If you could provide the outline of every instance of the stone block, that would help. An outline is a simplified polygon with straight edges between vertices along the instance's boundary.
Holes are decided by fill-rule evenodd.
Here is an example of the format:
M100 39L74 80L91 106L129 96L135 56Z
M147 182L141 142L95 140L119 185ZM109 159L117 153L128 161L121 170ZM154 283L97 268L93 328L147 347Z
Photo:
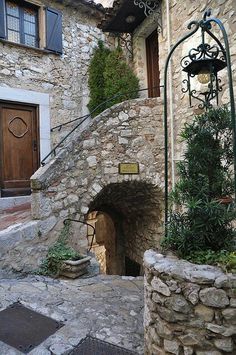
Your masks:
M219 308L223 308L228 305L229 305L229 299L225 291L221 289L218 289L214 287L210 287L212 288L206 288L200 291L199 296L202 303L207 306Z
M174 340L170 340L164 339L164 349L168 352L172 354L174 354L178 355L179 353L179 344L178 342Z
M195 313L198 317L207 322L211 322L213 320L214 316L214 310L201 304L198 304L195 308Z
M187 301L186 300L182 295L172 295L166 300L165 305L168 308L177 312L188 314L190 311L191 313L191 308Z
M184 346L183 351L184 349L184 355L193 355L193 348Z
M183 345L188 347L189 346L194 346L199 344L200 341L201 343L201 338L200 340L197 334L189 333L179 337L179 339Z
M160 316L165 320L171 323L174 323L180 321L187 321L189 318L189 314L186 314L173 311L161 306L158 306L157 311Z
M217 348L225 352L232 352L233 350L233 342L231 338L229 337L225 337L227 338L223 338L214 340L214 343Z
M214 333L219 334L220 334L227 337L229 336L236 335L236 326L227 326L227 327L219 325L212 323L207 323L206 325L206 329L207 329Z
M196 284L188 283L186 283L182 288L183 293L187 300L188 300L194 305L198 303L199 298L199 294L200 286Z
M222 311L222 316L223 314L224 319L232 324L235 324L236 326L236 309L234 308L228 308Z
M160 279L155 276L154 276L151 282L151 285L155 291L158 291L156 292L163 294L161 295L167 296L167 297L171 295L171 293L168 286Z

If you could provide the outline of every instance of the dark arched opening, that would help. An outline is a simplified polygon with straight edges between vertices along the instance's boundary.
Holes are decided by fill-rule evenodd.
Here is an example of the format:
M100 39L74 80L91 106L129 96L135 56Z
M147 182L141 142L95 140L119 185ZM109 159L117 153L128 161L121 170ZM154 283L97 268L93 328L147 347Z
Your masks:
M95 240L93 246L93 251L98 250L103 248L103 261L99 260L102 271L109 274L115 274L136 276L142 273L142 261L144 252L146 249L158 247L163 230L163 194L160 189L152 184L142 181L124 181L120 183L113 183L106 186L95 198L89 206L89 212L87 216L87 221L95 225L96 233Z

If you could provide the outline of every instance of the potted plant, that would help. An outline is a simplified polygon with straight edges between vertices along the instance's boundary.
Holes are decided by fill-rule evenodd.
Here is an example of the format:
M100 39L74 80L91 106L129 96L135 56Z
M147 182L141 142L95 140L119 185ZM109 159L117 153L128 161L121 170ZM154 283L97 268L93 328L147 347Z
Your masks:
M90 264L91 257L79 253L73 248L68 245L68 240L70 225L69 223L65 223L63 228L56 243L49 248L45 259L44 259L40 268L40 273L44 275L48 275L54 277L63 276L74 279L87 273L87 269Z
M226 107L213 109L199 116L196 116L191 123L186 123L184 128L181 133L181 137L186 143L186 149L183 160L178 165L179 179L171 194L171 201L175 207L169 213L169 219L167 227L167 234L162 243L163 247L174 251L180 256L194 262L198 260L204 263L204 257L207 264L209 262L217 263L217 259L226 261L228 257L233 258L232 254L236 233L232 222L236 219L236 214L235 205L231 197L233 191L232 168L233 162L232 133L230 113Z

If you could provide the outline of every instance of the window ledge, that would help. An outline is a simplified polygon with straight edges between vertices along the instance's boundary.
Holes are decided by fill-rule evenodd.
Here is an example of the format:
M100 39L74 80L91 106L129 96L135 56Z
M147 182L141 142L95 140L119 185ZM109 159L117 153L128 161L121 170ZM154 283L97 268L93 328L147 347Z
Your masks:
M7 45L14 47L19 47L32 50L43 54L52 54L58 56L62 55L61 54L50 51L49 50L35 47L32 47L21 43L13 42L0 38L0 42Z

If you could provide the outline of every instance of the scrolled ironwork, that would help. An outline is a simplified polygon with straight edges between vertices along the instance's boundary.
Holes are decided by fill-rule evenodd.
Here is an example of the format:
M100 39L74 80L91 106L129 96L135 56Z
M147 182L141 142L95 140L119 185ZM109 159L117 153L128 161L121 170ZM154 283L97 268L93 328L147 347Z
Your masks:
M158 32L160 32L162 28L162 22L161 5L161 1L159 0L151 0L153 1L147 0L132 0L134 1L134 5L139 7L141 10L142 8L146 17L152 17L155 22L156 22L157 26Z
M120 33L118 37L120 47L124 49L128 54L131 61L133 58L133 43L132 34L128 33Z
M150 16L151 15L160 7L160 3L159 1L141 0L134 0L134 5L135 5L144 10L144 13L146 17Z
M182 87L181 91L183 92L181 93L187 93L189 90L189 80L185 79L182 81L182 84L186 87Z

